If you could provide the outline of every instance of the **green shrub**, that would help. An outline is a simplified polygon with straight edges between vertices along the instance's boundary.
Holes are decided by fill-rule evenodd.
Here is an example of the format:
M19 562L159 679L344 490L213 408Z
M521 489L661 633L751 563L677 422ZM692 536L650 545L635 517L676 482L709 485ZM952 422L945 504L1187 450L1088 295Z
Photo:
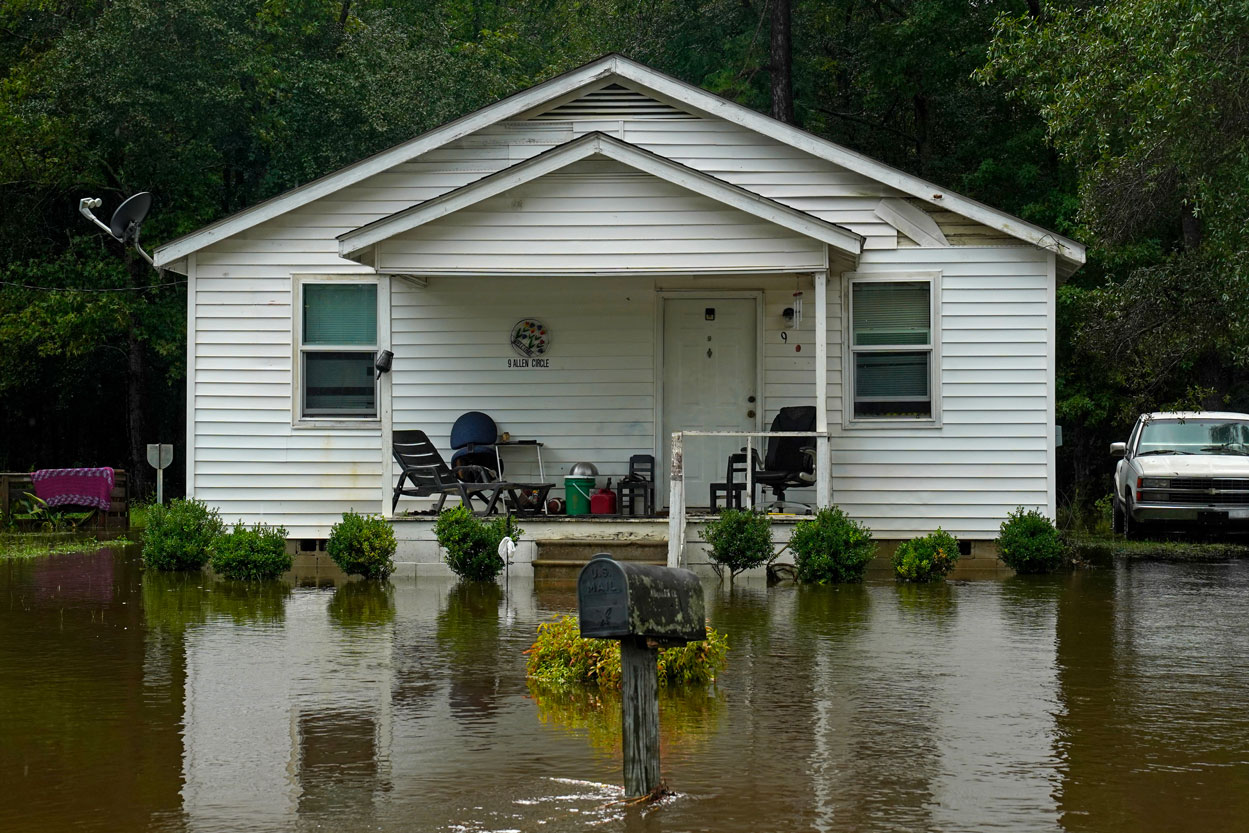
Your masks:
M272 527L262 524L250 529L240 522L235 525L232 531L219 537L211 546L210 563L213 571L229 579L250 581L276 578L291 568L292 558L286 551L286 529L282 527Z
M349 511L343 515L342 520L333 526L327 544L328 555L345 573L370 578L386 578L394 571L394 564L392 559L397 547L393 531L388 523L379 516L365 516Z
M837 506L820 510L813 520L799 522L792 533L789 545L794 554L797 577L800 582L820 584L861 582L867 566L876 553L876 546L867 527L849 517Z
M1001 525L997 544L1002 561L1018 573L1048 573L1059 569L1064 563L1063 546L1057 529L1049 519L1038 511L1018 507Z
M618 688L621 683L620 643L616 640L588 639L580 637L578 619L572 615L567 615L555 621L538 625L537 641L527 651L527 675L533 679L552 684L591 683L608 688ZM714 681L716 673L726 665L728 645L724 634L707 627L707 639L677 647L659 650L657 679L661 686L684 684L704 684Z
M926 582L943 580L959 558L958 540L953 536L939 528L935 532L903 542L896 548L892 561L897 580L915 582Z
M725 509L718 518L707 523L704 532L705 539L711 546L710 557L719 576L724 568L729 570L730 580L745 570L766 564L774 555L771 531L771 519L765 514L739 509Z
M511 515L501 516L488 521L477 517L465 506L461 505L441 512L434 526L434 533L440 545L444 549L446 562L457 575L464 579L472 581L493 581L504 568L504 561L497 551L503 537L511 537L513 541L518 541L524 530L516 526Z
M167 506L155 505L148 512L142 555L145 566L159 570L200 570L209 558L211 545L225 530L216 510L210 509L202 501L174 499Z

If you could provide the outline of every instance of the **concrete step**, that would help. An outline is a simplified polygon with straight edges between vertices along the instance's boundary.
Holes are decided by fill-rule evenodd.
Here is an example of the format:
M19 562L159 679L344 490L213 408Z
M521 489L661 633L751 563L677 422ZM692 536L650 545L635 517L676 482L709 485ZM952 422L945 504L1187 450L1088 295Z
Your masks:
M536 541L537 554L533 562L534 581L573 581L587 562L597 553L607 552L617 560L648 564L665 565L667 558L667 541L637 540L622 541L598 540L554 539Z
M558 561L575 561L583 564L599 552L607 552L618 561L655 561L666 562L667 552L667 542L662 540L631 539L627 540L584 539L538 539L536 543L536 559Z

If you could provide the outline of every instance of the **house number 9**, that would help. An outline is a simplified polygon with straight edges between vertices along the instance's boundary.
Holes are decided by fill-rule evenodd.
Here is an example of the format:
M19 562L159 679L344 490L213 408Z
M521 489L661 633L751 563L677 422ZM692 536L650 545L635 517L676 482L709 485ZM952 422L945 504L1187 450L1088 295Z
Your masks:
M782 331L780 335L782 342L787 343L788 339L788 332Z

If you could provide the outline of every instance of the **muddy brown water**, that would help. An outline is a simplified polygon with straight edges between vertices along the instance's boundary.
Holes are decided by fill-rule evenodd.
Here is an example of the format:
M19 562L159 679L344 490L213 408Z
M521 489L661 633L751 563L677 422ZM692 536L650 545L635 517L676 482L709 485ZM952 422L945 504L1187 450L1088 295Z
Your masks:
M620 808L619 711L609 694L541 690L526 684L523 654L539 623L574 606L570 591L514 580L508 589L458 586L447 578L404 578L381 587L308 574L249 589L196 577L144 574L132 553L101 552L0 563L0 825L2 831L634 831L1138 831L1237 830L1249 828L1249 563L1121 565L1050 578L973 581L929 587L898 587L885 581L838 589L707 585L710 619L731 639L730 661L713 690L662 699L663 774L677 795L646 811Z

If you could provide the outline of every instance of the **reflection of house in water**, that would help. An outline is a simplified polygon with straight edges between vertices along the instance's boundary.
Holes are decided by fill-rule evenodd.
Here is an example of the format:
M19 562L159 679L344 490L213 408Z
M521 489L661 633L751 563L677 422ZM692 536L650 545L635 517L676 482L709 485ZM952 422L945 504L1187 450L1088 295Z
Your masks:
M222 829L234 825L251 829L287 829L300 811L349 812L372 804L378 794L389 790L392 734L392 645L390 624L361 633L333 628L327 615L327 594L322 591L298 591L289 598L284 621L274 625L248 626L217 618L186 633L187 674L183 769L183 808L192 829Z

